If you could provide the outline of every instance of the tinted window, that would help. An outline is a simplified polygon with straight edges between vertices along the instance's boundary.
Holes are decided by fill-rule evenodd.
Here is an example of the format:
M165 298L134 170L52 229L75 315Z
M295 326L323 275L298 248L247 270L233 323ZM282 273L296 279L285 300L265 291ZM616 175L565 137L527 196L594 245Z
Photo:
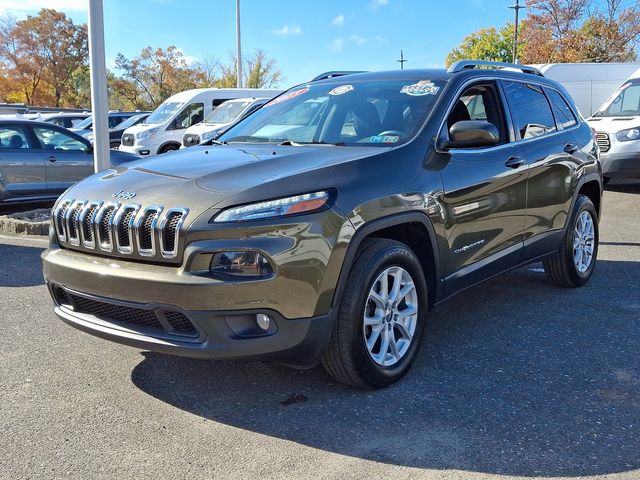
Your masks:
M545 89L545 90L552 105L554 113L559 124L563 125L564 128L568 128L574 125L576 125L577 121L571 109L565 100L557 91L550 89Z
M110 129L114 128L120 124L127 117L121 116L109 116L108 121L108 128Z
M9 148L12 149L24 149L29 148L29 146L25 132L23 128L19 126L0 126L0 148L5 149Z
M540 87L534 85L517 82L505 82L505 91L513 114L515 118L516 127L522 139L533 138L556 131L555 121L548 101Z
M179 129L184 129L189 127L202 121L204 117L204 103L192 103L183 109L178 115L175 120L176 128Z
M34 132L41 143L44 149L49 149L69 151L85 151L87 148L85 144L78 140L61 131L44 127L33 127Z

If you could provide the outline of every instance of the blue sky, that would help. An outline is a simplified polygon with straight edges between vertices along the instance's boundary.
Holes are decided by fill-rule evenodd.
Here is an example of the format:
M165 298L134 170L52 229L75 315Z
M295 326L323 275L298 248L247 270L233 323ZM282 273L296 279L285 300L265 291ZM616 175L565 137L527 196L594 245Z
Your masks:
M397 60L402 48L408 61L405 68L433 67L442 65L445 55L467 34L480 28L500 25L513 18L513 11L507 8L514 0L326 0L320 1L266 0L241 0L243 52L250 52L260 47L274 58L284 75L283 87L303 82L325 70L381 70L398 68ZM137 55L144 46L161 47L176 45L194 62L208 54L226 61L235 50L235 0L104 0L106 55L109 63L119 51L128 57ZM3 0L0 13L10 13L20 18L45 6L65 11L77 22L86 22L86 0Z

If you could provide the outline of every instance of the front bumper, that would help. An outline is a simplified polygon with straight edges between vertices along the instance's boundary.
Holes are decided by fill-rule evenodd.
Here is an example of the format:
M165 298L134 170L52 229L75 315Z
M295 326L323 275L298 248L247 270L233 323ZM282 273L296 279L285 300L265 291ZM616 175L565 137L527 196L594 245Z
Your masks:
M56 315L66 323L80 330L98 337L133 347L181 356L209 359L276 360L293 366L304 367L312 366L318 363L328 343L333 323L333 314L310 318L291 320L285 319L276 312L267 310L223 311L180 311L195 327L195 333L190 335L168 333L147 324L135 323L108 318L107 310L92 314L68 304L74 302L60 302L60 295L53 292L62 290L59 284L48 284L54 301ZM176 306L163 304L141 304L108 299L64 289L65 296L138 312L165 311L177 312ZM252 324L257 312L271 316L272 324L268 331L262 332Z
M600 160L602 164L603 171L603 175L607 177L618 178L640 178L640 151L636 152L614 152L610 151L600 155Z
M149 146L143 145L137 145L135 144L131 146L121 144L119 148L120 151L133 154L142 157L153 155L156 153L156 146L154 145Z

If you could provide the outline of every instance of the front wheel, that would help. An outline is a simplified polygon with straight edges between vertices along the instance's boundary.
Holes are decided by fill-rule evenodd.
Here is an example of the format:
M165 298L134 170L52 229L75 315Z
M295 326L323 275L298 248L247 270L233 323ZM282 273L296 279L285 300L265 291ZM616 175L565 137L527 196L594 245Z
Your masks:
M322 363L328 373L338 381L355 387L368 389L385 387L401 378L409 369L417 354L423 332L427 305L427 290L425 278L419 261L411 249L399 242L382 239L372 239L366 241L350 273L340 303L337 319L328 349L323 358Z
M598 220L597 212L591 200L586 195L580 195L577 200L564 239L560 248L556 253L543 259L543 265L548 278L556 285L566 287L578 287L584 285L592 275L595 267L599 243Z

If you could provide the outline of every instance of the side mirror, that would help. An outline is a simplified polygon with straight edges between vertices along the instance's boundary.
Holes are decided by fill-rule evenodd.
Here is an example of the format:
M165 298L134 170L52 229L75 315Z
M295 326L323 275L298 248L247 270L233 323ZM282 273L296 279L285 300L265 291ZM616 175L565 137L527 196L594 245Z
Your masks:
M457 148L477 148L493 146L500 144L500 135L497 127L493 124L486 121L472 120L456 122L449 130L449 140L442 141L439 146L444 149Z

